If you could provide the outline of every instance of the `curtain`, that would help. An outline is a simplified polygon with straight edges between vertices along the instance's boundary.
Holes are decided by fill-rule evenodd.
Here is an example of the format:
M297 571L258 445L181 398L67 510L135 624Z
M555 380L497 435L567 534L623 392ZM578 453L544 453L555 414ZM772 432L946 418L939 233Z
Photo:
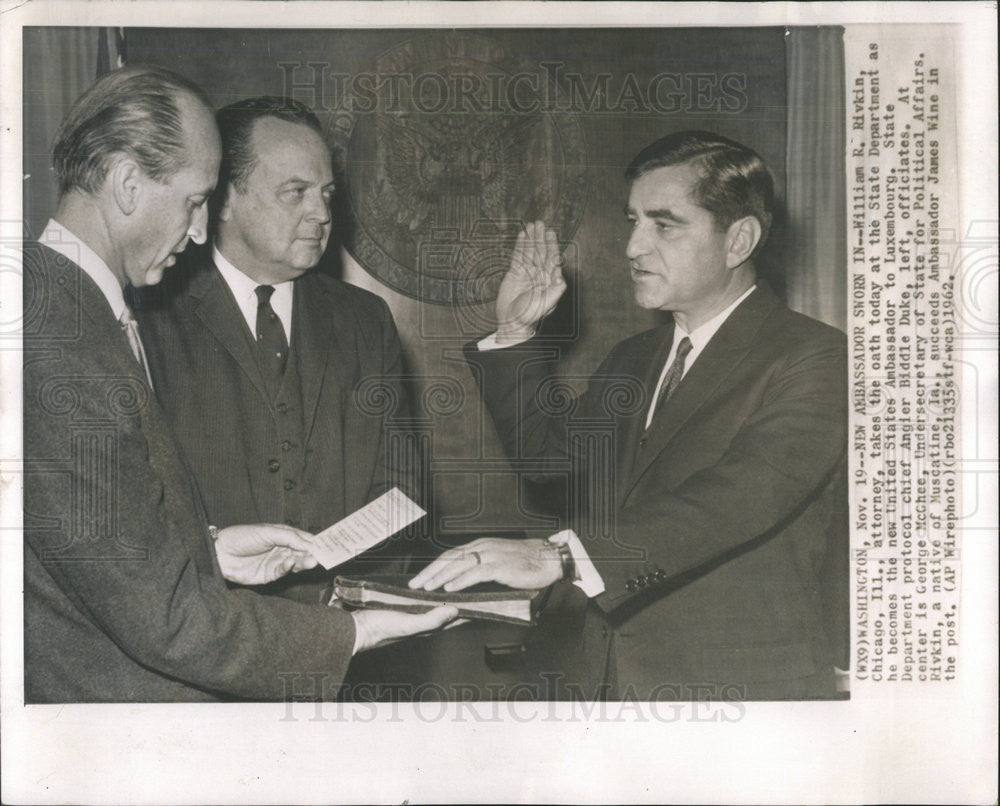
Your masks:
M787 298L790 307L841 329L846 327L847 287L845 152L846 134L843 29L839 27L788 28L786 35L788 103L787 124L787 179L788 235L786 272Z

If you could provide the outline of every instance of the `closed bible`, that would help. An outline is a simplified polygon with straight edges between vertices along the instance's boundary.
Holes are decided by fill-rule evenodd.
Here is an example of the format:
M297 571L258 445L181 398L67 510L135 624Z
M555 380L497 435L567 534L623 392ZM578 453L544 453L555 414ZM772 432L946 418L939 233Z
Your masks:
M416 590L406 587L405 578L394 577L379 580L361 579L338 576L334 582L334 596L345 604L357 608L386 609L412 613L423 613L443 604L453 605L458 609L460 618L488 620L516 624L533 624L533 606L541 591L514 589L492 584L476 586L466 591L456 592Z

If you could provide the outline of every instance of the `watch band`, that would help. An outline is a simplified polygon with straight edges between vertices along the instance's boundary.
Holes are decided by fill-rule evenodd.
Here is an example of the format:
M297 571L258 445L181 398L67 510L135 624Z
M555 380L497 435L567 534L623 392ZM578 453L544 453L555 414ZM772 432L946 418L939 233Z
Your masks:
M549 537L547 542L557 550L560 559L562 574L561 579L567 581L576 581L577 577L575 560L567 542L564 541L558 542Z

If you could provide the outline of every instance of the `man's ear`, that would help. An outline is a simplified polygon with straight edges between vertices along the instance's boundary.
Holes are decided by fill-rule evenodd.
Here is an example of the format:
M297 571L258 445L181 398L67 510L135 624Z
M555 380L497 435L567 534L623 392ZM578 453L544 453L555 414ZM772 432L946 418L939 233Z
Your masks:
M233 186L230 183L225 190L223 201L219 210L218 217L220 222L228 222L232 216L232 199L234 192Z
M747 216L732 223L727 232L727 268L734 269L746 262L750 257L760 240L762 232L761 224L755 216Z
M107 181L110 185L111 195L117 207L124 215L129 216L137 209L143 190L143 184L144 176L140 167L134 160L124 155L118 155L108 172Z

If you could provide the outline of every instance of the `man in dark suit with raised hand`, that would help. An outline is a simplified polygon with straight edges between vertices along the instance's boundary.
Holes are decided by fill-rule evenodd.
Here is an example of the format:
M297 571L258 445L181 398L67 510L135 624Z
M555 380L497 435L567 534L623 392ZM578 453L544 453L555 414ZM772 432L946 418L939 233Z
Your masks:
M485 580L541 588L562 579L575 583L592 600L586 646L611 696L646 699L798 699L836 696L835 665L846 665L846 347L843 333L789 310L756 275L754 261L771 224L774 192L771 176L757 153L732 140L704 132L682 132L664 137L641 151L625 173L630 186L627 214L632 230L626 250L636 302L642 307L673 312L673 322L618 343L594 374L574 407L547 408L541 388L553 373L534 335L538 323L555 305L564 288L555 233L538 221L522 234L497 300L498 332L466 351L506 450L514 458L536 460L531 474L544 477L569 467L592 483L573 483L591 495L571 517L573 528L549 538L513 541L485 538L446 553L411 581L414 587L457 589ZM605 454L595 449L611 428L612 448ZM600 532L605 516L612 523L609 535ZM555 462L538 470L538 459Z
M281 522L317 533L395 486L419 500L416 456L402 426L388 427L406 420L406 397L400 383L402 361L398 335L386 303L378 296L315 271L331 234L332 159L316 116L294 99L265 96L240 100L216 112L222 143L222 159L211 243L197 251L145 300L140 313L155 388L198 485L210 520L221 526L252 520ZM338 572L403 571L410 546L398 538L340 568ZM321 575L314 572L312 582L291 575L270 587L291 597L314 603L322 592ZM396 404L393 412L366 406L372 382L380 385L379 393Z
M123 297L124 286L156 284L189 242L206 239L207 203L216 182L221 147L212 114L202 92L183 77L153 68L131 67L108 74L76 101L56 136L54 167L60 190L59 208L37 243L25 243L24 400L24 528L25 694L26 702L187 701L239 698L274 700L304 692L288 689L298 676L316 675L325 686L305 692L315 697L334 696L352 654L395 638L433 628L454 617L455 609L443 608L422 616L368 612L351 615L337 609L304 605L228 588L226 580L252 584L312 566L306 534L286 526L232 526L221 530L209 525L166 419L153 394L141 333Z

